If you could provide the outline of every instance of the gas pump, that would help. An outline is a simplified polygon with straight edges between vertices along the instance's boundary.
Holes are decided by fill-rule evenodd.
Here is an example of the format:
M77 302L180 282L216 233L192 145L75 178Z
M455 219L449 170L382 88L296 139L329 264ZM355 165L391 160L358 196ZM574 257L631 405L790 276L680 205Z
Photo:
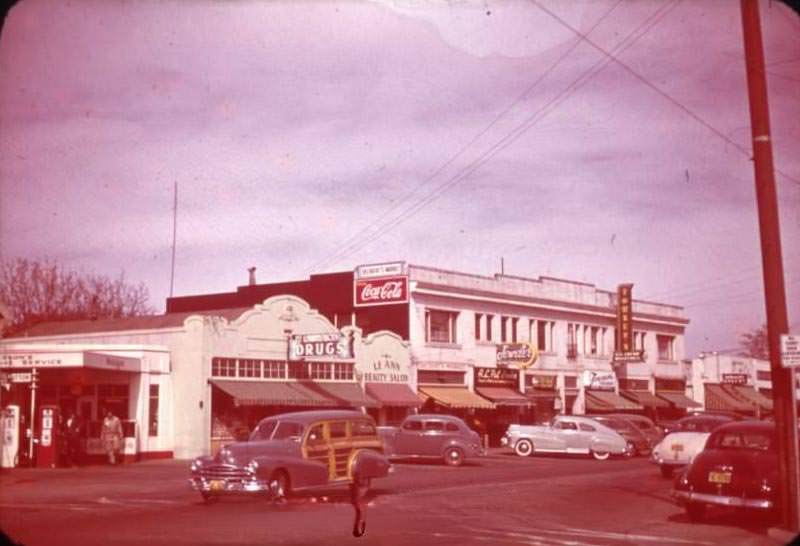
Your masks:
M35 455L36 467L43 468L51 468L56 466L58 461L58 442L60 441L58 437L59 431L58 423L59 419L59 407L52 405L44 405L40 407L38 424L39 436L39 440L35 447Z
M20 421L20 407L16 405L8 405L2 412L2 419L0 422L0 441L3 443L0 446L0 467L5 468L13 468L17 465L18 459L17 460L20 444L20 433L19 429Z

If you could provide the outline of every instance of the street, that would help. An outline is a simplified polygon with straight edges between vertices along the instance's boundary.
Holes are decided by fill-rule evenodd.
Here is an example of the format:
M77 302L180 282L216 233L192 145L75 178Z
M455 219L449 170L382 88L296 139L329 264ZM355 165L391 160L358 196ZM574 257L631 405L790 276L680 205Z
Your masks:
M153 461L114 467L96 466L56 470L17 469L0 474L0 527L14 540L28 546L70 544L102 545L167 544L412 544L515 544L553 546L581 546L635 544L695 545L734 544L747 546L780 544L767 535L769 521L733 513L711 513L705 522L693 525L669 498L670 483L645 459L597 461L582 457L539 456L523 459L494 449L488 458L455 469L438 464L396 463L394 474L375 483L367 498L365 537L355 538L351 535L354 513L345 490L301 495L282 505L254 497L228 498L206 505L187 483L188 461Z

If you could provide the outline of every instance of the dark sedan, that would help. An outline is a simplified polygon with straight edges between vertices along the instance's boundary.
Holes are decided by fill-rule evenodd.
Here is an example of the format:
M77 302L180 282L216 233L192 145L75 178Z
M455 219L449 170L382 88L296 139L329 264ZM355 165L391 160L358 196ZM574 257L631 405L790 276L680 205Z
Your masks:
M672 496L684 507L691 520L695 521L701 519L708 506L734 507L759 511L768 511L774 508L779 495L778 464L776 446L776 431L774 422L756 421L739 421L722 425L712 432L702 452L697 455L689 466L675 480Z

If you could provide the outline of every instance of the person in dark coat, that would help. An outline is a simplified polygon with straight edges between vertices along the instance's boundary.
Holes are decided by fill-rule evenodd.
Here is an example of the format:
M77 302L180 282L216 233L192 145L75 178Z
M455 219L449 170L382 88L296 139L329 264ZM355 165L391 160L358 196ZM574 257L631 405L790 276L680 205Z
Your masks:
M74 414L74 412L70 412L67 417L63 422L63 430L64 462L66 466L72 466L80 463L80 451L82 427L79 417Z

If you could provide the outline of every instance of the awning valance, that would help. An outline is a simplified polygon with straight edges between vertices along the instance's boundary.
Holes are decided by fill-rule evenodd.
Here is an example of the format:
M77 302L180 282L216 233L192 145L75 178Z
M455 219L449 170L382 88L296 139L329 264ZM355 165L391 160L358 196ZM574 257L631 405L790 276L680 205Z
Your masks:
M702 405L681 393L677 392L657 392L656 396L667 401L676 407L682 409L688 409L696 407L700 407Z
M264 405L329 407L337 404L322 393L304 388L297 383L293 383L277 381L253 381L210 379L210 383L234 398L235 405L241 406Z
M669 403L649 392L645 391L639 391L621 390L620 394L644 407L657 408L666 408L670 407Z
M460 386L426 386L424 387L419 387L420 394L425 396L426 400L432 398L438 403L446 407L455 408L494 409L495 405L491 402L469 391L466 387Z
M476 393L500 406L527 406L532 403L527 397L517 391L507 387L480 387L475 389Z
M751 413L755 413L755 405L727 392L720 384L707 384L705 386L705 408L711 410L716 410L737 411Z
M380 406L418 407L422 405L422 400L407 385L396 383L369 383L368 381L365 385L367 395L379 402Z
M585 395L586 407L587 411L633 410L640 410L644 409L642 406L618 395L612 391L586 390Z

